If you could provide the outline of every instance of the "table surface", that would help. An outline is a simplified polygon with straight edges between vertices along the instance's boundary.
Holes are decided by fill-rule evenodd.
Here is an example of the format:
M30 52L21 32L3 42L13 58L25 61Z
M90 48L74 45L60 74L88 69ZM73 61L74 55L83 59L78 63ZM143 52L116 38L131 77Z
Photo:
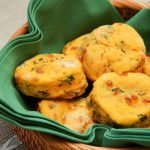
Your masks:
M25 23L27 19L26 15L27 7L29 0L0 0L0 49L6 44L10 36L11 35L23 24ZM13 130L9 127L9 124L1 120L0 121L0 150L9 150L13 149L20 150L27 150L27 149L23 143L22 145L22 143L15 134ZM145 2L150 4L150 0L137 0L135 1L141 2Z
M29 0L0 0L0 48L1 48L5 45L9 38L12 33L14 33L21 25L25 23L27 19L26 15L27 9L27 7Z

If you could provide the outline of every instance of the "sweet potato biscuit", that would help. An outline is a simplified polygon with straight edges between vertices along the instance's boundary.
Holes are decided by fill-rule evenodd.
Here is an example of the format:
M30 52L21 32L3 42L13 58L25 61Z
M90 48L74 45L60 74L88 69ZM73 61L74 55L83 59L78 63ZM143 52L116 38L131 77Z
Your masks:
M78 38L70 42L65 45L63 50L63 54L70 55L72 55L76 57L80 60L81 60L81 58L86 46L88 43L90 36L89 34L84 34L86 35L81 36Z
M142 50L145 54L146 50L145 45L143 40L141 36L139 35L135 29L128 25L123 23L115 23L111 25L105 25L98 28L94 30L91 34L95 39L96 37L97 42L105 45L109 47L119 47L123 49L131 50L136 51Z
M66 56L62 54L40 54L26 61L16 69L15 73L15 77L17 85L21 92L25 94L26 95L35 97L43 99L57 98L61 98L70 99L74 97L79 96L84 93L85 90L88 84L87 83L86 78L83 72L81 64L77 58L70 56Z
M92 119L92 115L87 105L87 99L85 98L81 98L81 99L69 101L65 100L43 100L38 104L38 108L41 113L49 118L58 122L71 129L81 133L86 131L93 123Z
M135 72L144 62L145 48L144 43L142 39L134 29L128 25L120 23L114 23L116 24L102 26L92 32L91 35L96 42L95 43L91 43L87 46L83 56L82 57L82 62L84 70L86 74L89 79L95 81L98 77L104 73L109 72L116 72L120 74L122 74L128 72ZM133 41L135 42L130 42Z
M90 80L95 81L98 77L104 73L109 72L116 72L120 74L122 74L128 72L136 72L134 71L141 67L144 62L144 53L141 51L126 51L125 53L119 48L107 47L103 45L100 45L96 44L94 45L89 45L86 49L86 50L82 59L83 68L87 76Z
M150 82L150 77L144 74L140 73L129 73L125 75L119 75L116 73L106 73L101 76L95 81L93 89L90 95L91 103L92 103L93 109L94 120L100 123L111 125L115 125L127 127L143 127L150 123L150 90L149 86Z

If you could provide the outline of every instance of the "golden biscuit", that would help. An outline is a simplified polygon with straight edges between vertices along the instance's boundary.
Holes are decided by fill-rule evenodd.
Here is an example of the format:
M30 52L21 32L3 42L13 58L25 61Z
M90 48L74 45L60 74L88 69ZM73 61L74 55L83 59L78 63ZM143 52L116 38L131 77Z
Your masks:
M105 45L109 47L118 47L124 49L136 51L141 51L141 49L144 53L146 52L146 48L144 42L142 38L137 32L135 29L128 25L123 23L115 23L111 25L107 25L101 26L93 31L91 34L97 41L97 42Z
M65 45L63 50L63 54L70 55L72 55L76 57L80 60L81 60L82 56L83 52L84 53L86 45L87 45L89 40L90 36L89 34L84 34L86 35L81 36L78 38L72 41Z
M84 93L85 90L88 84L87 83L86 78L83 72L81 62L80 64L79 60L74 57L70 56L66 56L62 54L40 54L26 61L16 69L15 74L15 78L17 85L21 92L25 94L26 95L35 97L43 99L60 98L71 99L71 98L79 96Z
M95 38L95 43L88 43L90 44L86 46L86 49L82 57L82 60L83 68L87 76L90 80L95 81L98 77L104 73L109 72L116 72L120 74L122 74L128 72L134 72L144 63L145 47L144 43L142 39L134 29L128 25L120 23L114 23L116 24L102 26L95 30L91 33L91 38L92 36L94 40ZM129 41L134 37L134 42Z
M103 45L100 45L96 44L94 45L90 45L87 47L82 59L83 68L87 76L90 80L95 81L98 77L104 73L109 72L116 72L120 74L122 74L128 72L135 72L136 69L137 71L137 68L141 68L142 65L144 61L144 53L141 51L129 51L121 52L123 51L119 48L107 47Z
M86 131L93 123L92 119L92 115L87 105L87 101L89 101L85 98L79 98L81 99L69 101L65 100L43 100L38 104L38 108L41 113L49 118L58 122L71 129L82 133Z
M140 73L129 73L125 75L119 75L116 73L106 73L101 76L95 81L93 89L90 95L90 97L93 109L94 120L100 123L111 125L114 125L128 127L143 127L147 125L150 121L150 90L149 85L150 81L150 77L144 74Z

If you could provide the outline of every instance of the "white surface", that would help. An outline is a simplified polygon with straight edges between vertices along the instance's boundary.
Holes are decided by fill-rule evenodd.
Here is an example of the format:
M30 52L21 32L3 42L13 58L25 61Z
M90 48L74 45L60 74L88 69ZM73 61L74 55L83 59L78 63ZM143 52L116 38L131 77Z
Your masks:
M25 23L27 19L26 18L27 7L29 0L0 0L0 48L1 48L5 45L9 38L19 27Z

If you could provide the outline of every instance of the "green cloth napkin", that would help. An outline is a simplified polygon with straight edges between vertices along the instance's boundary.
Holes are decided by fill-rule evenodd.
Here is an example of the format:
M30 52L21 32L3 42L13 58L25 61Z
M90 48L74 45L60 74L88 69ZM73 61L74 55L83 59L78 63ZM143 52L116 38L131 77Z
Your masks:
M127 21L127 25L128 24L135 28L142 37L145 43L147 49L147 53L150 53L150 9L144 9L139 12L133 17L129 20Z
M40 43L41 45L41 49L42 49L39 53L43 52L44 53L52 53L61 52L62 49L65 44L71 40L75 39L79 36L90 32L101 25L107 24L111 24L115 22L123 22L123 20L119 14L113 6L106 0L102 1L103 0L93 0L95 1L87 0L77 0L73 1L67 0L51 0L51 2L47 0L44 0L42 4L38 10L35 17L37 23L43 35L43 38Z
M137 144L146 146L150 146L150 129L137 129L135 128L119 129L112 128L104 125L96 124L92 127L84 134L80 134L70 130L51 120L36 111L32 105L35 105L36 101L20 94L16 88L14 81L13 75L15 68L25 60L34 56L39 53L56 53L60 52L65 44L69 41L79 36L91 32L95 28L102 25L107 24L111 24L115 22L124 22L124 21L113 6L106 0L78 0L74 1L66 0L31 0L28 9L28 15L29 33L26 35L17 38L11 41L4 47L0 53L0 66L1 70L0 77L0 98L0 118L1 118L11 123L27 129L53 134L64 138L72 141L85 143L99 146L116 147L120 147L125 146L129 144ZM140 33L143 38L147 48L150 53L150 27L150 9L143 9L137 14L129 20L126 23L132 26Z

